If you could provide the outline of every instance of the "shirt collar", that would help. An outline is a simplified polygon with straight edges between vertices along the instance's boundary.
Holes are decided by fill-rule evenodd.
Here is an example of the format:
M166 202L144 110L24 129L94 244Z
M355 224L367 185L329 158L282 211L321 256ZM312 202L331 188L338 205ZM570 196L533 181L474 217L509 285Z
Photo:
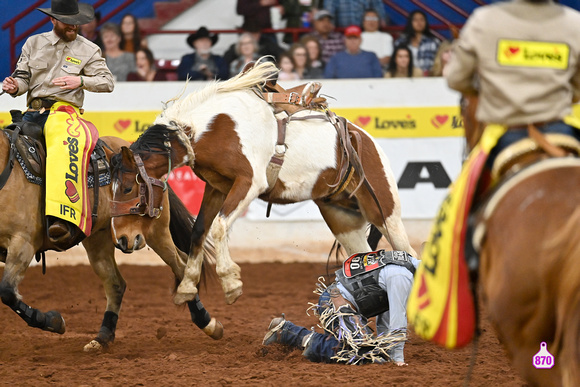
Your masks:
M60 43L62 43L65 47L70 48L70 43L73 43L71 42L66 42L62 39L52 30L51 33L48 38L51 45L55 46ZM77 37L78 39L78 34Z
M61 40L59 36L57 35L56 34L54 30L52 30L50 35L48 37L49 40L52 45L55 45Z

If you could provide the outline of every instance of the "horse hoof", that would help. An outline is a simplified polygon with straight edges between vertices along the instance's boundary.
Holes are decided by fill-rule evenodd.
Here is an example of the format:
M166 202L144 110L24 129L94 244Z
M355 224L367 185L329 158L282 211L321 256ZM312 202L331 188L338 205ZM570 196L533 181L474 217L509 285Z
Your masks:
M190 301L194 300L198 292L194 293L178 293L180 292L176 293L173 299L173 302L177 305L181 305L189 301Z
M241 286L237 288L225 293L225 300L228 305L232 304L242 295L243 291Z
M96 340L92 340L91 342L84 346L83 351L86 352L101 352L103 348L101 344L97 341Z
M66 326L65 321L59 312L55 311L50 311L45 314L46 330L60 334L64 334L66 330Z
M222 324L214 318L213 319L212 317L210 322L203 330L208 336L215 340L219 340L223 337L223 333L224 329Z

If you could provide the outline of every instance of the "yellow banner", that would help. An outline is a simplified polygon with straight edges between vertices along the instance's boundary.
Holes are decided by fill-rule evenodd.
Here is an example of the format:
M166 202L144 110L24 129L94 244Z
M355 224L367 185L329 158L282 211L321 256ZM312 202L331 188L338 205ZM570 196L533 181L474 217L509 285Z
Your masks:
M497 59L499 64L505 66L536 67L558 69L564 69L568 68L569 53L570 49L568 45L564 43L548 42L506 40L503 39L498 41Z
M364 129L375 138L413 138L436 137L462 137L464 133L463 124L459 111L459 107L419 107L397 108L343 108L331 109L337 114L346 118ZM153 122L160 111L125 111L113 112L109 111L97 112L88 110L82 117L94 123L101 136L117 136L129 141L135 141ZM5 127L11 123L9 112L0 112L0 127ZM580 105L573 105L574 115L580 116Z
M415 107L393 108L342 108L332 109L337 115L342 116L364 129L375 138L407 138L430 137L460 137L464 136L463 123L458 105L451 107Z

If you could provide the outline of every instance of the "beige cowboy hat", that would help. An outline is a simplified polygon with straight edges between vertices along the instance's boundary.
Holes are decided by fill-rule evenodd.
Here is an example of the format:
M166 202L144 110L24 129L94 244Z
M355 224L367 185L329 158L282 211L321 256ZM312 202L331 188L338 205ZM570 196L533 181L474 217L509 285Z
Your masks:
M82 25L91 22L95 16L94 8L90 4L84 3L80 3L76 0L51 0L51 8L36 8L40 11L66 24L73 25Z

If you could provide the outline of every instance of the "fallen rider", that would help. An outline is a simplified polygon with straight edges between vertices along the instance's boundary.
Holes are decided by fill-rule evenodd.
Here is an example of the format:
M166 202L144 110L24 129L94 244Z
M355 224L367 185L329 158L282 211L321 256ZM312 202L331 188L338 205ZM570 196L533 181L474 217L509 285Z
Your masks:
M320 326L325 333L319 333L297 325L285 319L284 315L272 320L263 341L264 345L279 343L303 350L303 355L311 361L318 362L356 364L393 362L398 366L407 365L404 360L404 347L407 325L406 304L413 282L413 275L420 261L403 251L390 251L381 250L373 252L356 254L345 260L342 268L335 272L335 282L327 287L320 281L315 292L319 297L318 303L311 306L320 321ZM374 335L368 324L368 318L376 316L377 335Z

